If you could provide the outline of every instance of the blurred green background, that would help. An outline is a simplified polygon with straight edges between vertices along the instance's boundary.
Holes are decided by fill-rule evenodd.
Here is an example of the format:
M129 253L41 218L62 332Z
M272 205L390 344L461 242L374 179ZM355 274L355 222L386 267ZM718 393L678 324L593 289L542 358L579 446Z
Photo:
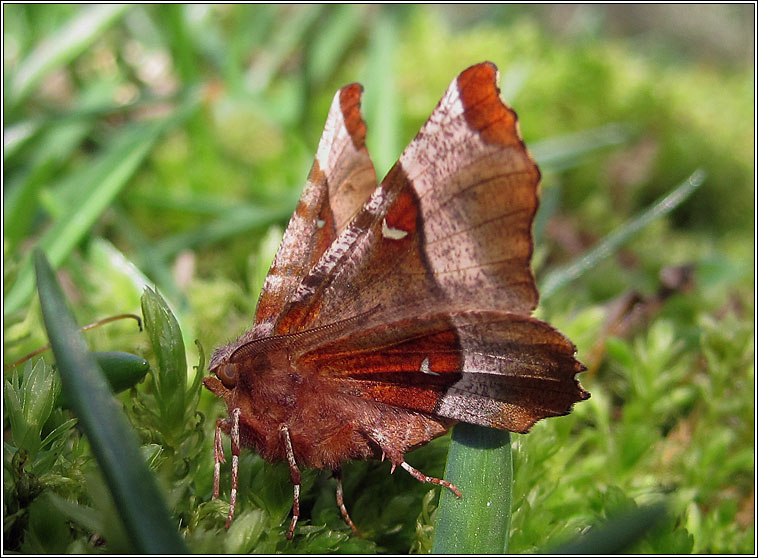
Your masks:
M671 516L631 550L655 553L754 553L754 5L471 6L233 5L4 5L3 231L4 364L46 343L30 260L31 248L40 245L53 263L81 325L115 314L138 311L143 285L156 285L178 315L191 363L197 362L196 338L208 352L250 327L259 289L309 170L332 96L340 86L356 80L364 85L363 111L368 127L368 148L382 177L429 115L452 78L472 64L489 59L500 67L502 95L518 113L523 137L543 170L541 210L536 221L534 269L541 284L618 230L627 241L624 247L544 297L538 312L577 343L579 358L591 368L581 379L593 397L567 417L542 422L527 436L515 436L514 506L510 551L529 552L560 544L602 520L642 504L666 500ZM209 506L213 439L209 436L197 476L180 482L171 458L152 461L192 551L428 551L437 493L378 464L358 463L345 468L346 502L365 538L351 539L333 504L333 481L314 472L306 476L303 505L313 530L293 548L272 528L285 518L292 498L285 469L267 466L247 451L243 457L240 529L224 537L217 523L224 513ZM82 509L113 510L101 501L86 448L74 442L32 471L40 491L23 493L12 440L6 442L4 488L5 549L32 552L93 552L105 542ZM683 203L633 236L624 226L698 169L707 173L704 183ZM130 351L150 358L149 342L131 323L109 325L87 334L92 349ZM413 465L439 477L445 464L446 437L417 452ZM224 411L209 393L200 400L208 434ZM278 480L283 495L257 496L261 475ZM269 498L282 502L283 516L257 514ZM132 417L149 453L149 436ZM151 390L150 377L138 390Z

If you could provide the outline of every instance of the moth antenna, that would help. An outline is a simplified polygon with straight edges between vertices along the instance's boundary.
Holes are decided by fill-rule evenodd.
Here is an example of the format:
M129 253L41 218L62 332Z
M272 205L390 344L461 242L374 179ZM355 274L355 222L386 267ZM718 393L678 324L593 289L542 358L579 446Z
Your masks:
M357 528L354 524L350 517L344 504L342 478L342 472L340 467L332 471L332 473L337 482L336 495L337 503L344 520L350 526L354 533L358 532Z
M346 327L350 323L363 321L369 316L376 313L380 309L381 305L377 305L369 310L351 317L313 328L292 333L273 335L248 341L233 350L227 358L229 362L238 362L244 359L249 354L254 352L256 346L264 345L268 343L275 343L279 345L286 343L297 345L298 341L301 343L306 343L306 346L312 346L319 341L328 340L328 336L334 332Z
M79 331L84 331L121 319L132 318L136 320L140 331L142 331L142 321L140 317L135 314L122 314L113 316L91 323L79 328ZM31 352L9 365L9 368L14 368L33 357L44 352L51 348L50 344L47 344Z
M241 411L239 408L234 408L232 412L231 439L232 461L232 484L230 498L230 507L228 517L225 525L225 529L229 528L233 519L235 511L238 486L239 459L240 451L239 426L239 419Z
M280 425L280 435L284 444L286 454L290 469L290 474L291 480L294 486L293 495L293 513L290 525L286 536L289 541L294 537L294 530L299 517L299 503L301 479L301 475L296 463L294 454L288 429L286 425Z
M136 320L139 330L142 331L142 321L141 317L135 314L129 313L124 313L126 314L121 314L102 319L82 327L80 331L86 331L105 324L122 319L126 319L131 318Z
M446 487L459 498L463 497L458 488L453 484L446 480L428 476L422 473L408 464L406 461L401 462L401 467L408 471L410 475L421 482L430 483L440 485Z
M225 463L225 459L221 435L222 429L222 425L228 423L229 421L225 419L218 419L216 422L216 426L214 442L214 473L213 494L213 498L216 499L219 497L220 475L220 464Z

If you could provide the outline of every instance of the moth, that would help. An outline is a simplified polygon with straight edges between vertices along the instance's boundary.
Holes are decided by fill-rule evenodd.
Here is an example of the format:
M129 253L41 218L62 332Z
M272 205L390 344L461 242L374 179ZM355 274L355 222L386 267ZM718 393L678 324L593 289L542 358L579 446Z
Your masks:
M539 171L521 139L515 112L500 99L496 65L486 61L464 70L451 84L430 117L379 185L365 143L366 127L360 111L361 85L349 84L335 94L310 174L260 294L252 329L214 352L204 386L225 401L231 418L217 420L215 441L214 498L219 496L220 464L225 462L220 433L231 435L232 483L227 528L235 512L240 446L252 447L267 461L287 461L294 489L292 518L286 537L292 538L299 515L300 468L331 469L337 481L337 504L346 523L355 529L342 500L341 466L346 460L388 459L420 481L444 486L460 497L459 489L447 481L425 475L405 462L404 454L445 433L458 421L523 433L541 418L568 414L574 403L590 397L574 376L586 368L575 359L575 346L553 327L530 316L539 299L530 264L533 247L531 230L538 203Z

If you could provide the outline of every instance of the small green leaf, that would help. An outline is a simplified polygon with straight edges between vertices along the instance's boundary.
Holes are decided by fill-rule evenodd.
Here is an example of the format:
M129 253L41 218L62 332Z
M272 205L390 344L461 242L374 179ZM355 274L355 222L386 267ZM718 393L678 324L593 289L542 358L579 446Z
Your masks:
M157 370L152 371L156 389L156 398L162 419L161 430L170 438L169 443L175 447L183 436L187 427L186 413L195 411L189 408L196 388L194 383L191 390L187 391L187 365L185 349L181 330L176 318L166 302L156 291L147 286L142 297L142 309L146 331L150 339L158 364Z
M155 378L157 389L161 397L168 400L170 393L178 389L183 393L186 385L186 362L185 349L179 325L173 313L164 299L153 289L146 287L142 299L142 310L145 323L145 329L149 337L158 362L158 369Z
M253 509L242 514L233 522L224 538L224 550L230 553L248 553L254 546L262 534L268 523L268 517L265 511L258 509Z
M7 413L11 426L12 440L15 447L27 449L32 461L41 447L41 434L43 426L52 412L55 400L60 392L60 382L52 367L47 365L40 359L33 364L28 361L24 369L23 378L19 371L15 370L10 381L5 380L5 387L4 391Z
M137 437L113 398L101 370L87 348L50 265L42 252L36 249L34 256L42 314L61 378L64 392L79 420L105 477L129 537L137 552L174 554L187 552L178 534L154 479L142 458Z

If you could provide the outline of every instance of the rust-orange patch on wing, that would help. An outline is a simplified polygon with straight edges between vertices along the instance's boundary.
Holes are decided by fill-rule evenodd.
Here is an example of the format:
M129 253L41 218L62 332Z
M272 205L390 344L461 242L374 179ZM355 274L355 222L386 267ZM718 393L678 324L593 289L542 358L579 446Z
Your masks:
M458 78L458 87L464 109L464 115L469 126L474 130L478 131L483 139L490 144L503 145L509 145L520 142L516 129L516 114L500 100L498 87L496 82L497 70L491 63L484 63L470 68L462 73Z
M419 217L419 209L418 200L411 188L404 188L397 197L387 213L385 219L388 227L410 233L415 233Z
M355 83L344 87L340 91L340 107L342 111L346 129L350 135L354 146L356 150L362 149L365 143L366 127L360 111L360 100L363 89L361 85Z

